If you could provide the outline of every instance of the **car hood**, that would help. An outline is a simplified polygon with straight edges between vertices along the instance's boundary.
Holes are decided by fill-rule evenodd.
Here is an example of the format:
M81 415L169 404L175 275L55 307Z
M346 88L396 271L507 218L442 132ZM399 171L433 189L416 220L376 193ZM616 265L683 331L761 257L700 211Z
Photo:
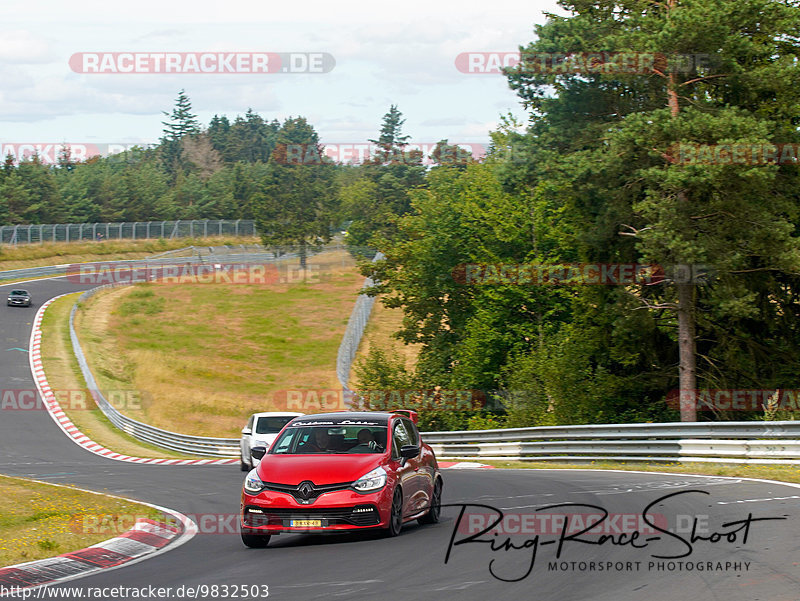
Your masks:
M310 480L315 484L327 484L351 482L356 480L384 462L385 458L383 454L282 455L268 454L263 457L258 466L258 474L261 481L284 484L296 485L306 480Z

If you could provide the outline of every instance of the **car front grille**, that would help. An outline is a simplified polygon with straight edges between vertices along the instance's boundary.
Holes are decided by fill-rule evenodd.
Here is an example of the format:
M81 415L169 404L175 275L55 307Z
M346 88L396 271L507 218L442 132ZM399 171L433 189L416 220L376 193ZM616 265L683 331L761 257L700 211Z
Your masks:
M324 485L317 485L309 481L304 481L297 485L288 485L268 482L264 482L264 486L266 490L288 494L292 495L297 502L301 504L312 504L324 493L346 490L351 487L351 483L340 483Z
M245 524L252 527L265 525L291 527L291 520L320 520L323 527L338 525L367 526L373 526L378 524L380 520L378 509L375 505L364 504L351 507L339 508L305 508L301 509L283 508L273 508L249 506L245 508Z

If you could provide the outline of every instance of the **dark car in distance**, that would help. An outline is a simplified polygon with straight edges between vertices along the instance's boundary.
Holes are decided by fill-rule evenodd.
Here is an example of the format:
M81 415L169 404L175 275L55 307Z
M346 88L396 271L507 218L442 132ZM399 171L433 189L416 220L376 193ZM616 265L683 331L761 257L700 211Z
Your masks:
M21 306L30 307L32 300L28 291L23 289L12 289L7 298L7 306Z

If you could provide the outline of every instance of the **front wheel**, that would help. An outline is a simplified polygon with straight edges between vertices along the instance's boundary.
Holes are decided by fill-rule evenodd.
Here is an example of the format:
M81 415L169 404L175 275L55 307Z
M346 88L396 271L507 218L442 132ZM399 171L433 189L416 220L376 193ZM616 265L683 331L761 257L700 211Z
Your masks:
M441 505L442 483L441 479L437 478L434 487L430 503L430 507L427 513L417 519L420 524L429 524L438 523L440 519L441 509Z
M399 487L394 490L388 527L386 529L386 535L389 537L394 537L399 535L402 528L402 508L403 502L401 489Z
M257 534L251 534L242 529L241 538L244 545L250 548L266 548L270 542L271 535Z
M244 461L243 457L240 456L240 470L243 472L247 472L251 469L249 465Z

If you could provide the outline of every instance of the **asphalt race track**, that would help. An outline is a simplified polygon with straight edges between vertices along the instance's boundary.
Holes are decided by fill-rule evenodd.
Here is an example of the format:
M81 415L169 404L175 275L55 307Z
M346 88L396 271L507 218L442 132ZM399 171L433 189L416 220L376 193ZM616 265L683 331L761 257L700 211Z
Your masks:
M172 508L200 521L200 533L184 545L150 560L70 582L64 587L172 587L171 599L181 598L177 589L202 585L268 585L270 599L317 599L472 600L529 599L622 601L632 599L660 599L800 601L800 488L772 483L680 475L585 471L493 470L444 470L444 500L443 521L433 526L407 525L397 539L386 539L376 532L347 536L280 535L264 550L244 548L236 532L222 532L237 512L242 476L237 466L154 466L125 463L97 457L66 438L45 411L0 411L0 472L107 492ZM0 376L3 389L34 389L26 353L15 349L27 349L35 309L52 296L82 289L78 285L59 278L26 283L36 304L32 309L0 306L0 330L5 344L0 350ZM579 521L603 509L610 514L602 525L613 538L600 545L598 535L570 530L561 540L560 558L556 559L563 520L580 531ZM505 513L504 533L477 535L478 541L455 544L479 533L485 516L496 515L492 507ZM639 518L648 505L656 502L650 511L657 527L678 529L673 534L654 529ZM463 504L479 504L486 507L467 507L458 529L457 523ZM698 539L691 543L691 526L696 517ZM546 508L564 502L580 506ZM211 592L196 598L215 598Z

